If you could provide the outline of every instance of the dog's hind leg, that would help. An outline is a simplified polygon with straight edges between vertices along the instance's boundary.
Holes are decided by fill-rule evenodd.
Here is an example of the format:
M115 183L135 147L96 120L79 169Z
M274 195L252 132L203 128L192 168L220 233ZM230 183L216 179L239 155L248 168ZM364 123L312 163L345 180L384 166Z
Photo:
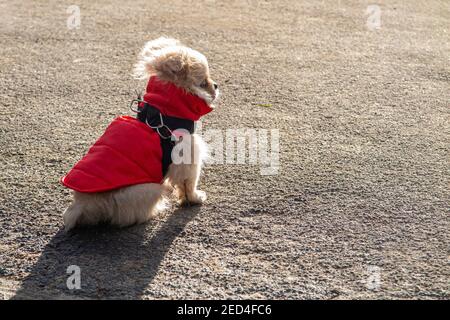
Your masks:
M150 183L146 183L123 188L112 193L112 197L116 205L114 209L110 209L111 215L111 223L118 226L123 227L135 224L143 223L151 219L156 217L158 212L164 207L164 197L167 192L167 187L160 184Z
M81 217L83 213L83 206L78 203L75 200L65 211L63 215L63 219L66 232L74 228L77 224Z

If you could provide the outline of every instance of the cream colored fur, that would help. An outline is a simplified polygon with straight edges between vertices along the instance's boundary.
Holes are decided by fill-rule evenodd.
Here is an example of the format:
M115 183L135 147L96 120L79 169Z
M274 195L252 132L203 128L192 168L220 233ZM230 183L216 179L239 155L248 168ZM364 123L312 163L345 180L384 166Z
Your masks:
M191 164L171 164L163 183L159 184L150 183L131 186L108 192L98 193L86 193L74 192L73 202L65 211L63 217L66 231L78 225L93 225L104 222L122 227L145 222L156 216L158 212L164 209L165 204L172 190L175 195L179 204L202 204L206 199L206 193L197 189L201 171L202 162L206 154L206 147L200 136L194 134L181 140L177 145L191 141ZM208 64L206 58L199 52L181 45L177 40L168 38L160 38L146 43L140 54L134 73L141 78L146 79L153 75L157 75L163 80L172 82L188 91L201 97L210 105L217 99L219 92L215 83L210 77Z

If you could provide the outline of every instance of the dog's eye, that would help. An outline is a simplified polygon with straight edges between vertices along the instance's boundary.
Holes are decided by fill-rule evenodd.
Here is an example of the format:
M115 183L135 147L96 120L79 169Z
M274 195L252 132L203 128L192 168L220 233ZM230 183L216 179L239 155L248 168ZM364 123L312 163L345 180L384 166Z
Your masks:
M203 88L205 88L209 85L208 84L207 80L205 80L199 85Z

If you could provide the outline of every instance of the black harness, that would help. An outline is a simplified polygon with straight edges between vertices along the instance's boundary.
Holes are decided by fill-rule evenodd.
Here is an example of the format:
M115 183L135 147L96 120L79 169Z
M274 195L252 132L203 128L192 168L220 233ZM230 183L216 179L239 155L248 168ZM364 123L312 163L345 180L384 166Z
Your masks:
M195 125L194 121L180 118L162 115L160 111L143 100L138 99L131 102L130 109L137 113L137 119L146 124L160 136L160 142L162 150L162 166L163 176L165 176L172 161L171 154L176 141L173 131L183 129L187 131L191 134L193 134L195 129ZM134 102L138 102L139 109L133 109Z

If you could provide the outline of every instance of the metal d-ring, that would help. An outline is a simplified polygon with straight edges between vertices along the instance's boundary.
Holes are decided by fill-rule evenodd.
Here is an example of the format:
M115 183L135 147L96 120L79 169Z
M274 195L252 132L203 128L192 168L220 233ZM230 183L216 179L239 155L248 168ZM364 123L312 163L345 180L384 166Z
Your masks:
M146 124L151 128L154 129L158 129L164 126L165 126L163 120L162 115L163 114L159 113L160 119L160 124L156 126L153 126L149 124L147 118L145 120Z
M164 125L161 127L156 129L156 130L160 136L161 138L166 139L171 139L173 135L173 132L165 125ZM160 129L161 129L164 128L171 134L167 136L164 136L162 133L161 135Z
M136 113L140 113L142 111L140 110L139 109L139 103L144 102L146 102L142 100L138 98L139 99L133 99L130 104L129 107L132 112ZM134 107L135 102L138 107L137 109L132 108Z
M160 122L159 125L155 126L153 126L149 124L147 119L145 119L146 124L151 128L157 131L158 135L163 139L169 139L173 136L173 132L171 131L169 127L164 124L163 117L161 113L159 113L160 118ZM167 136L165 136L159 130L163 128L164 128L171 134Z

